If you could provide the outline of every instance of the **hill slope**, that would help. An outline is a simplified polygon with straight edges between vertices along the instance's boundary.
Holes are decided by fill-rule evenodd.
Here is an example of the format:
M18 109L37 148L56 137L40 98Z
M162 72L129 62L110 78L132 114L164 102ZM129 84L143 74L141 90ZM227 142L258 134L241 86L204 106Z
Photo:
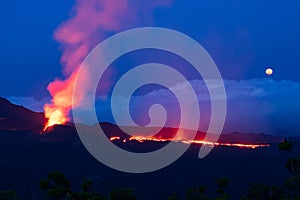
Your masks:
M18 106L13 104L7 100L3 98L0 97L0 130L27 130L37 132L41 132L45 123L44 113L37 113L30 110L22 106Z

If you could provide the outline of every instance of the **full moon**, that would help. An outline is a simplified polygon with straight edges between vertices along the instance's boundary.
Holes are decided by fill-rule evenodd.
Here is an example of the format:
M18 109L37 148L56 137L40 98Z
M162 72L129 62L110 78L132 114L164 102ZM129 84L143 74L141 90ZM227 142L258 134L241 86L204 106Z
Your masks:
M265 72L266 74L270 76L271 75L273 74L273 69L269 68L267 68Z

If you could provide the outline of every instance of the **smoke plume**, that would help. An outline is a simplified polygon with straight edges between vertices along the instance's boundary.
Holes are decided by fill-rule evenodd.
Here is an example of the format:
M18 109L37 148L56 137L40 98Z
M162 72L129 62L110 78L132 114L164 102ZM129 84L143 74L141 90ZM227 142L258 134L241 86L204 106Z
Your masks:
M143 25L149 25L149 23L153 22L152 13L154 9L161 6L166 7L171 6L171 0L77 0L74 7L72 8L69 19L61 24L54 33L55 40L60 43L60 48L62 52L61 63L63 67L63 73L67 79L61 80L57 79L50 83L47 89L50 93L52 97L51 103L49 103L44 106L45 116L48 120L47 127L57 124L63 124L69 120L68 115L72 106L72 97L73 85L78 68L83 60L92 49L101 41L111 34L119 32L123 30L132 28Z

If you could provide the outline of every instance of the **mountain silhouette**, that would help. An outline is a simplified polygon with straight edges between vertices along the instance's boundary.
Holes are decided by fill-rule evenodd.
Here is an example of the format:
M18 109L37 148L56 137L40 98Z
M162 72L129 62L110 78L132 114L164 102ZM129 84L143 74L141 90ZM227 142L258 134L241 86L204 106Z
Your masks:
M45 122L44 114L40 113L34 112L22 106L15 105L11 103L11 102L4 98L0 97L0 130L25 131L41 132L43 129Z
M79 139L74 124L69 122L65 125L55 125L48 128L44 131L43 130L46 120L43 113L34 112L22 106L15 105L10 102L6 99L0 97L0 131L24 131L38 133L43 133L41 134L29 134L34 138L38 140L49 141L78 141ZM229 143L241 143L245 144L268 143L276 143L281 141L283 137L279 136L267 135L263 133L259 134L249 133L243 133L235 132L233 133L225 134L221 134L218 142ZM130 135L122 131L122 129L117 125L105 122L100 123L102 129L108 138L119 136L121 140L130 138ZM158 139L164 139L169 140L175 137L178 129L169 127L163 127L154 137ZM205 132L198 131L196 135L195 140L203 140L207 134ZM181 130L186 134L190 134L191 130ZM137 127L130 127L135 133L134 129Z

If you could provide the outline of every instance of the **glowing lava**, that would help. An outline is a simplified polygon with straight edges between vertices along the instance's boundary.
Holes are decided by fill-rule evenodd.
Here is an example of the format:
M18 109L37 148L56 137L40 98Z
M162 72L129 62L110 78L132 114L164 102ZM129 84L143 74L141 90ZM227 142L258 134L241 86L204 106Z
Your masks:
M78 95L77 100L79 102L72 102L72 95L75 78L78 70L82 62L89 52L100 42L105 39L106 33L118 33L118 32L134 25L139 21L140 11L139 7L144 7L144 3L138 3L138 6L134 5L128 0L88 0L76 0L71 13L71 18L64 22L55 30L54 35L55 40L60 43L60 48L62 51L61 63L63 67L64 76L69 78L62 80L57 79L50 83L47 89L50 93L52 99L50 103L44 106L45 117L49 121L45 124L44 131L50 126L57 124L64 124L69 120L68 116L71 109L75 106L80 105L80 98L81 92L85 93L84 87L89 87L89 80L82 82L83 91L77 91ZM157 7L162 6L168 7L173 3L168 0L161 0L159 1L150 1L147 4L148 9L145 11L150 12ZM107 89L111 83L109 79L103 81L106 85Z
M46 104L44 107L45 118L49 120L48 121L45 125L44 130L48 129L47 128L56 124L65 124L69 119L68 115L70 110L72 107L72 97L73 87L76 76L76 72L69 77L69 78L65 80L61 80L57 79L53 82L49 84L48 88L47 88L53 98L50 104Z
M111 136L110 141L118 140L122 139L120 137L116 136L117 137L112 137Z
M214 143L202 140L183 140L165 139L161 139L148 137L138 136L133 136L135 137L130 137L128 140L131 141L137 141L141 143L145 141L165 142L181 142L185 144L199 144L213 146L229 146L243 148L248 148L253 149L261 147L268 147L271 145L269 144L250 144L232 143L224 143L220 142ZM119 140L122 138L118 137L111 137L110 140L112 141ZM123 138L123 142L126 142L127 140Z
M62 111L64 110L60 108L56 108L50 105L51 104L46 104L44 108L45 110L45 116L48 120L45 125L44 130L44 132L47 128L57 124L65 124L68 120L68 118L66 116L66 111Z

